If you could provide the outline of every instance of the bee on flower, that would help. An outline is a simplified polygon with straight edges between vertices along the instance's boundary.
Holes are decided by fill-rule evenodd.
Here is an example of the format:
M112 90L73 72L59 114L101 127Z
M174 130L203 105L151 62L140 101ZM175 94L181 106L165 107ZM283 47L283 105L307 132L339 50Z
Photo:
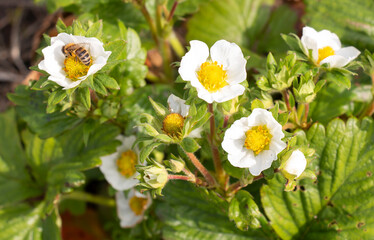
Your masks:
M318 32L314 29L310 27L303 27L303 34L301 38L301 42L304 48L304 52L312 59L317 66L327 63L330 68L339 68L343 67L356 58L361 52L352 46L342 48L341 43L337 35L327 30L323 30ZM312 52L310 57L309 50Z
M111 51L104 51L103 43L96 38L92 37L89 38L65 33L61 33L54 37L51 38L51 46L46 47L42 51L44 58L45 59L38 64L39 69L46 71L49 75L48 80L55 82L66 90L77 86L89 76L94 74L105 66L110 55L111 55Z
M234 43L231 43L225 40L219 40L209 49L205 43L197 40L190 41L191 48L182 59L180 64L179 73L182 79L190 82L192 86L196 88L198 95L198 97L209 103L216 102L224 102L243 94L245 89L240 83L246 80L246 61L239 46Z
M145 210L151 205L152 201L151 197L150 197L149 193L143 194L134 189L132 189L125 195L122 191L116 192L116 196L117 214L120 220L120 226L123 228L129 228L133 227L137 224L143 220Z
M136 137L134 136L125 137L120 135L116 138L123 143L118 147L116 152L112 154L105 156L101 157L102 163L100 167L101 172L104 174L105 179L109 182L112 187L118 191L128 190L132 188L139 183L139 180L135 178L140 174L136 170L135 165L139 164L138 159L139 152L137 148L131 149L132 146L136 139Z
M244 117L234 122L228 130L225 133L222 145L223 149L228 153L228 160L233 166L243 168L249 168L250 173L255 176L259 176L262 171L271 167L273 161L277 160L277 155L284 149L286 148L286 144L281 140L284 136L281 125L277 122L269 111L259 108L255 108L249 117Z

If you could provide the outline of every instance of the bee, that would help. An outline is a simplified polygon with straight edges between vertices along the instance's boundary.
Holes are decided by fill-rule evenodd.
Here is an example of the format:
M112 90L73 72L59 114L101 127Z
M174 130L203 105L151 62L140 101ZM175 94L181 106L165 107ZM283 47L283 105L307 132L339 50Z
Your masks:
M84 46L89 44L85 43L77 43L79 44L72 43L68 43L62 47L62 52L64 53L65 57L73 56L75 55L84 65L89 66L91 62L91 57L88 51Z

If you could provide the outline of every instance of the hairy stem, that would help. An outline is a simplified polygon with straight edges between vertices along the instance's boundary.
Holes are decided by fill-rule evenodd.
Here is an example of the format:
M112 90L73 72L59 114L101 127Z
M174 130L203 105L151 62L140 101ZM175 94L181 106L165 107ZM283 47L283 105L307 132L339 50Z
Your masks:
M210 186L215 186L216 184L216 182L212 175L209 172L201 163L196 157L193 153L185 152L186 154L189 158L193 164L200 172L204 177L209 185Z
M216 145L215 140L215 136L216 132L215 127L215 119L214 115L213 104L209 104L208 107L208 111L212 113L211 117L210 118L210 133L209 138L211 149L212 152L214 165L219 183L226 188L226 186L227 178L224 170L222 166L218 148Z
M290 111L292 110L289 102L289 96L287 90L287 89L283 90L282 92L287 108L287 110Z
M106 206L115 207L116 205L116 203L114 199L101 196L94 195L89 193L79 191L75 191L68 194L64 194L61 199L70 199L84 201L97 204Z
M186 181L195 182L195 179L191 179L189 176L179 175L173 175L169 174L168 177L169 180L182 180Z

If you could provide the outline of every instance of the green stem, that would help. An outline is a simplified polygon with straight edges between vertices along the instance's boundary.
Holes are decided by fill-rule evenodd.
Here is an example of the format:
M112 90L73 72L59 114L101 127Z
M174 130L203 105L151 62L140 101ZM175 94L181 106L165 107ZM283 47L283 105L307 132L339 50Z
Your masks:
M309 103L305 103L304 105L304 109L305 109L302 122L302 126L305 127L307 126L307 120L309 112Z
M168 39L171 46L175 52L178 56L180 58L184 56L185 55L185 51L184 47L179 40L176 35L174 31L172 31L169 36Z
M158 47L159 43L156 26L155 25L150 15L143 2L144 1L139 0L135 0L135 2L139 7L149 26L151 31L152 37Z
M209 138L211 149L212 152L214 165L219 183L226 188L227 178L227 177L221 163L221 161L218 148L215 143L215 132L216 134L215 125L215 119L214 115L213 104L208 104L208 111L212 114L210 118L210 133Z
M94 203L100 205L108 206L111 207L115 207L116 205L116 203L114 199L100 196L95 195L84 192L78 191L73 191L75 192L70 192L72 193L62 195L61 199L70 199L88 202Z

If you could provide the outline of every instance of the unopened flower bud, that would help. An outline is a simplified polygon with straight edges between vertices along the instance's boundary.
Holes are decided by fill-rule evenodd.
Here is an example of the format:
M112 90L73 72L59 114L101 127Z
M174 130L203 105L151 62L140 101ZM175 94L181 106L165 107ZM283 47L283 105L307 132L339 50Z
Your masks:
M151 187L155 189L159 188L163 188L168 180L168 175L167 171L164 166L160 165L155 166L155 165L147 167L144 171L144 181Z
M284 164L282 168L282 172L284 176L288 179L292 180L299 177L302 174L306 167L307 162L305 157L303 153L299 150L294 150L288 159Z
M180 160L176 160L173 159L169 160L169 164L171 169L174 173L178 173L184 169L185 165L186 164L182 161Z

